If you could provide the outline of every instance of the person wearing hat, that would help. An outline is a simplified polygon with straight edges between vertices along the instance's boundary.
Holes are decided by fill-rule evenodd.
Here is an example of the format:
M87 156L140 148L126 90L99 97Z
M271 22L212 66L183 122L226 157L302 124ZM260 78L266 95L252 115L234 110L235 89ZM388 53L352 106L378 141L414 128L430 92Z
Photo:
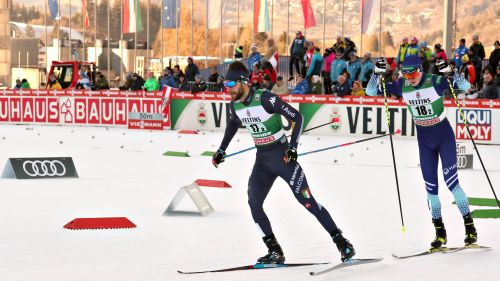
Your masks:
M465 231L465 241L466 246L477 243L477 232L470 211L467 197L458 180L456 145L455 136L452 126L446 117L443 98L444 92L452 87L466 92L471 86L458 75L449 80L446 76L439 76L423 72L420 58L414 54L406 57L401 69L402 77L391 83L385 83L380 88L378 84L379 75L385 72L386 66L385 60L381 58L376 62L375 73L372 77L366 91L368 95L373 96L378 94L393 93L403 98L414 121L416 127L421 169L422 175L432 219L436 233L435 239L431 243L430 251L435 252L442 251L444 246L447 242L447 234L441 214L441 204L438 195L438 165L439 159L443 170L444 181L451 192L464 221ZM441 73L446 74L451 70L445 61L440 60L437 64Z
M240 46L235 49L234 59L235 58L237 60L243 59L243 46L240 45Z
M346 45L341 35L338 35L336 38L336 43L333 45L333 49L335 53L338 49L342 48L344 50L346 49Z
M411 55L418 55L419 51L420 51L420 47L418 44L418 39L414 36L413 35L410 39L410 44L408 44L406 51L405 57Z
M202 92L207 90L207 85L203 78L200 74L197 74L195 77L195 82L192 86L191 92L194 93Z
M257 47L257 46L255 43L251 45L251 53L250 53L247 61L248 65L249 70L250 69L252 68L254 64L258 63L259 65L261 62L262 56L260 52L258 52Z
M484 47L480 41L478 35L474 35L472 39L473 41L473 42L469 48L469 50L473 50L475 55L476 54L479 57L481 61L484 60L485 56L485 51Z
M476 70L473 63L469 58L470 57L466 54L462 56L462 61L461 59L462 64L459 70L460 75L461 75L466 79L468 80L471 85L475 85L476 83Z
M304 78L301 73L296 76L296 80L297 84L296 85L293 89L291 93L294 94L310 94L310 90L309 83Z
M351 79L354 81L354 80L358 80L360 76L361 66L361 62L358 57L356 51L351 51L349 55L349 60L347 69Z
M289 81L293 80L294 74L294 66L297 73L301 73L301 68L304 64L303 57L305 55L306 49L306 40L301 31L297 31L295 39L292 42L290 49L289 73L290 79L289 77Z
M424 52L425 55L427 60L430 61L431 53L432 55L432 50L428 47L428 43L426 41L422 41L420 44L420 50Z
M212 158L212 164L217 168L225 159L225 152L241 125L245 126L253 139L257 150L255 162L249 180L247 192L248 196L248 202L253 220L267 248L267 254L259 258L256 262L264 264L281 264L285 262L285 255L275 236L269 220L263 208L263 204L275 181L279 177L284 180L289 187L297 201L316 218L332 239L340 253L342 262L351 259L355 254L354 247L344 236L333 220L325 206L320 205L312 194L303 169L297 161L299 139L302 131L304 120L300 112L285 102L278 96L266 90L259 90L253 91L249 86L246 78L249 74L247 68L240 62L236 61L231 63L226 74L225 86L231 97L229 108L231 113L227 125L222 142ZM282 120L282 116L292 123L292 131L290 139L286 137Z
M336 56L331 66L330 78L332 82L332 85L335 86L338 82L338 76L347 69L347 63L343 58L343 53L344 49L340 48L336 50Z
M467 54L468 54L468 49L465 44L466 44L466 42L465 38L461 38L459 42L459 47L457 47L454 53L454 60L456 68L459 69L462 65L462 57Z
M396 63L399 68L404 61L404 60L408 46L408 39L407 37L403 37L398 52L396 59Z
M158 80L154 75L154 73L150 71L147 75L147 79L144 84L143 87L144 90L149 92L150 91L155 91L159 90L159 84Z
M284 81L282 76L277 76L277 80L272 89L271 92L278 95L287 94L291 93L287 85Z
M110 89L109 84L105 76L99 71L96 74L96 90L105 90Z
M171 67L166 67L163 72L163 78L162 76L159 83L160 87L160 90L162 90L166 87L178 88L178 85L173 73L172 74L173 71Z
M21 89L22 87L22 83L20 78L16 78L15 84L13 88L16 89Z
M368 52L364 54L363 59L361 63L361 66L359 78L364 89L367 85L369 80L373 73L374 67L374 65L371 59L371 53Z

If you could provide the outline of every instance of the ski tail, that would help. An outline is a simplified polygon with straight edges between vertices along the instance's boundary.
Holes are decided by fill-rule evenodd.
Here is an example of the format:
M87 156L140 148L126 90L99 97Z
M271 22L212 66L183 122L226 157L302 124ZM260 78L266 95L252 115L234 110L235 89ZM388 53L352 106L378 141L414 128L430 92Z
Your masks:
M307 266L316 265L329 264L325 262L319 262L317 263L295 263L273 264L269 264L257 263L255 264L242 266L227 268L211 270L199 271L185 271L178 270L176 271L180 274L193 274L210 273L225 272L245 270L264 269L278 268L293 267Z

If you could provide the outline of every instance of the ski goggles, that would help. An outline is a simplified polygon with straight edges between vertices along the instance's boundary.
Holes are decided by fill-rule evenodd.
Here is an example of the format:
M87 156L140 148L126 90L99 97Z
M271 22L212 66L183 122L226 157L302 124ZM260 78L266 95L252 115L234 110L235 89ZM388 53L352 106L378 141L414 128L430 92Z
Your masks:
M417 78L420 71L419 70L409 73L402 73L403 77L406 79L413 79Z
M226 80L228 81L224 81L223 84L225 88L232 88L236 86L237 82L237 81Z

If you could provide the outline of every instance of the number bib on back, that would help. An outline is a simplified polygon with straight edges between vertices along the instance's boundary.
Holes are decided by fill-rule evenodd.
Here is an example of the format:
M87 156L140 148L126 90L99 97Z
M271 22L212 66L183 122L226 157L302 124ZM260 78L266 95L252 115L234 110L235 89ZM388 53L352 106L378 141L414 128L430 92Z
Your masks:
M259 90L254 92L253 98L248 106L238 101L234 102L234 110L241 121L250 133L257 147L266 146L277 142L284 136L284 132L281 117L279 114L271 114L265 111L265 110L262 106L260 98L263 92Z
M443 97L438 94L434 87L431 79L432 75L428 73L425 78L425 81L421 88L417 89L410 85L408 81L404 80L403 93L403 98L414 120L414 123L419 126L432 126L444 120L446 116L444 110Z

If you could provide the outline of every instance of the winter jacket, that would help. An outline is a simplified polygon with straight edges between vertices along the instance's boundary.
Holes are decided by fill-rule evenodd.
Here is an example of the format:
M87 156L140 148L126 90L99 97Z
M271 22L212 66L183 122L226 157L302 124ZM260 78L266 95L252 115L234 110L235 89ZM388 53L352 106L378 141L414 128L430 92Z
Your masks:
M340 58L336 58L333 62L331 66L330 79L331 77L332 82L336 82L338 78L338 77L343 71L347 69L347 62L344 60Z
M308 83L306 80L304 80L302 81L296 85L294 89L292 90L292 94L308 94L310 93Z
M455 50L454 54L454 58L455 66L458 70L462 65L462 59L463 55L467 54L468 52L468 48L464 46L460 46Z
M159 83L156 77L153 76L153 77L147 79L144 84L143 87L145 91L155 91L159 90Z
M195 81L195 77L198 73L199 75L199 70L196 64L192 63L190 64L188 64L185 69L185 79L188 81Z
M167 86L174 88L177 88L178 86L177 81L176 83L175 79L173 75L165 75L167 76L163 76L160 81L160 88L162 91L164 87Z
M489 60L489 65L491 66L494 71L496 71L496 69L500 60L500 48L496 48L498 49L493 50L490 55Z
M336 54L332 52L332 53L327 56L324 58L323 71L328 72L332 71L331 70L331 67L332 63L335 59Z
M397 65L402 64L404 61L404 59L406 56L407 49L409 45L407 44L403 45L402 43L399 48L397 58L396 56L396 61Z
M192 93L202 92L207 90L207 86L205 81L203 79L193 85L192 90L191 88Z
M358 59L354 60L356 61L350 62L348 64L348 72L352 80L358 80L359 78L360 73L361 69L361 61Z
M359 80L364 82L369 81L373 73L374 69L374 65L372 61L370 60L366 60L368 61L363 61L361 64L361 68L359 78Z
M333 89L333 93L340 97L348 95L352 94L351 93L351 88L347 80L343 83L345 84L340 85L340 84L335 85Z
M248 58L248 69L253 69L253 65L256 63L260 63L262 58L262 54L261 56L260 52L253 52L255 53L251 53Z
M311 94L322 94L322 86L321 82L318 81L317 83L313 83L312 86Z
M179 86L178 90L181 91L190 91L191 89L191 88L188 82L186 81L188 80L184 80L183 83L180 83Z
M312 75L320 75L323 67L324 60L322 55L318 52L314 52L313 56L311 60L311 63L307 70L306 77L312 77Z
M418 54L420 50L420 46L417 44L409 44L406 50L405 58L410 55L418 55Z
M469 49L473 50L474 54L478 56L481 60L484 60L485 56L485 51L484 47L481 42L478 41L477 43L473 43L470 47Z
M447 61L447 59L446 52L443 50L439 51L436 54L437 58L439 58L445 61Z
M306 40L304 36L303 36L299 38L295 38L292 43L290 48L290 52L291 56L293 56L302 57L305 53L306 50L304 46Z

